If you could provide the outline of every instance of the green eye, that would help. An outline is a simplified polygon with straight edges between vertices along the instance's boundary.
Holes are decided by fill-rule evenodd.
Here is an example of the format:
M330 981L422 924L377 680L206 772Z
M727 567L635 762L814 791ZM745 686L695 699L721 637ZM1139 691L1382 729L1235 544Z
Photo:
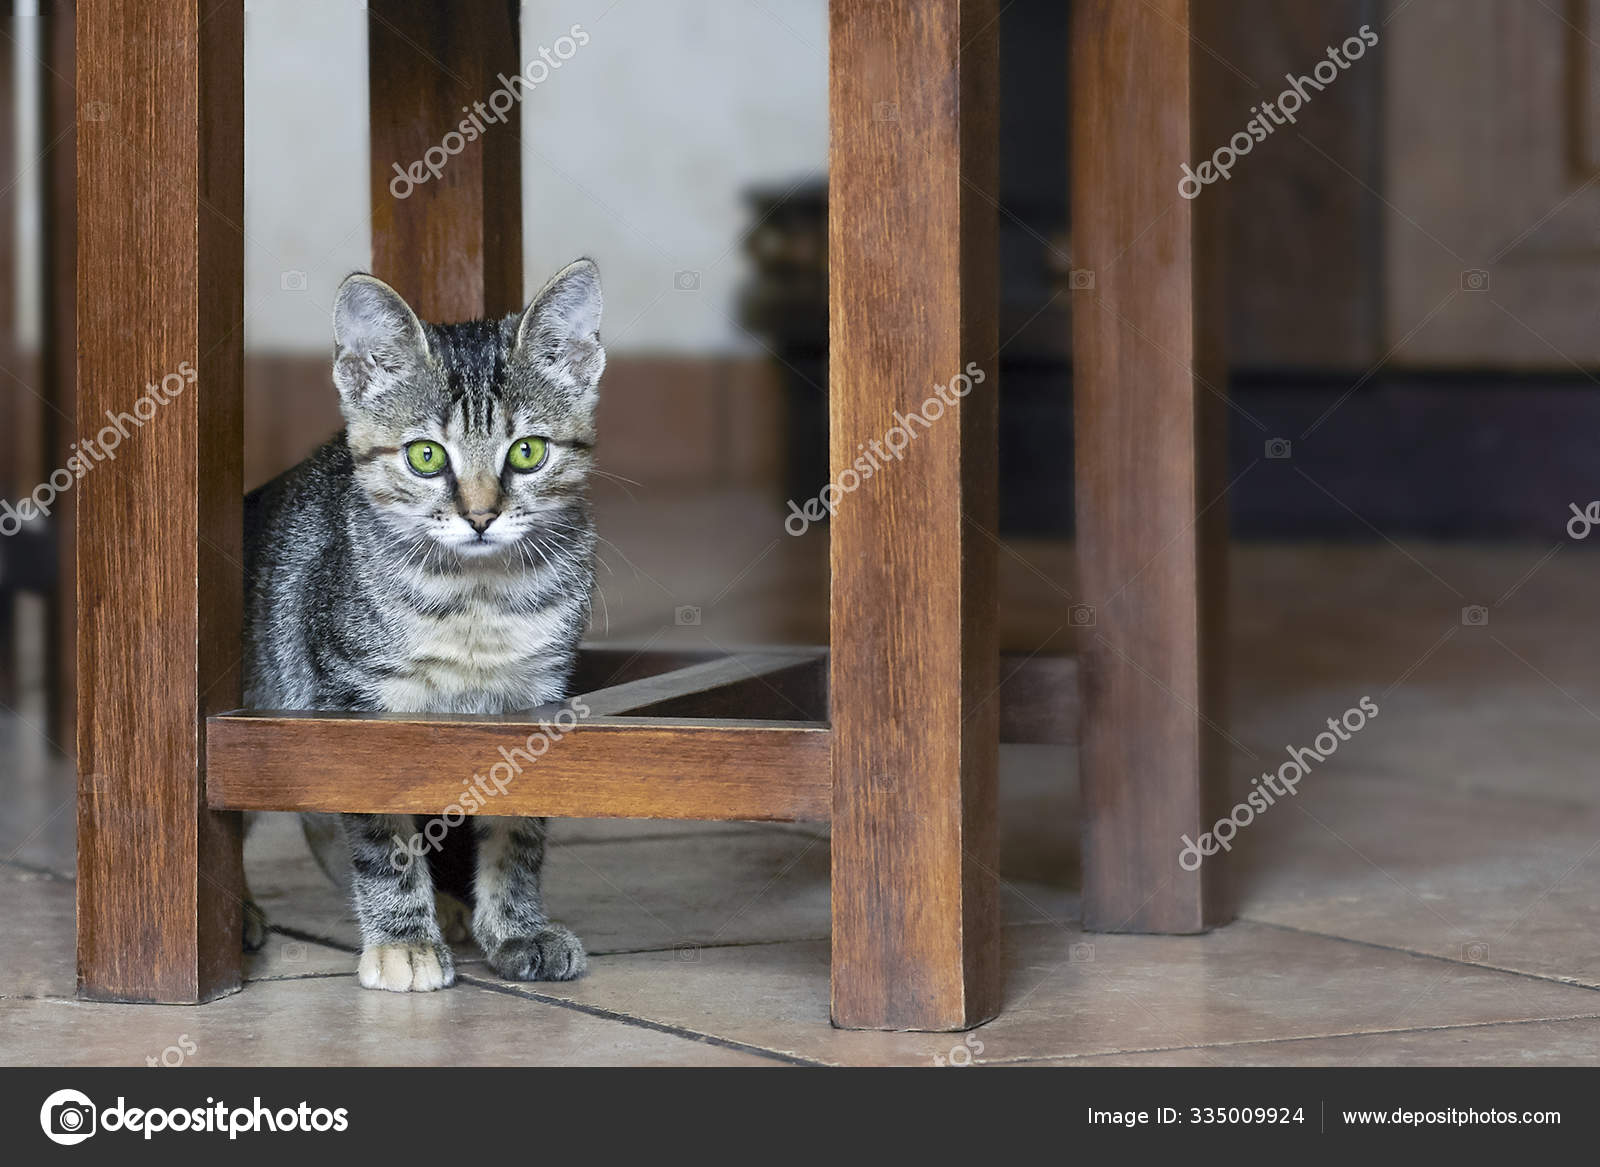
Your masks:
M528 472L538 469L546 459L547 443L543 437L531 436L519 439L513 444L507 456L507 464L514 470L521 472Z
M406 458L411 469L419 475L427 477L438 474L447 466L448 460L445 450L440 444L427 440L420 440L407 444L406 449Z

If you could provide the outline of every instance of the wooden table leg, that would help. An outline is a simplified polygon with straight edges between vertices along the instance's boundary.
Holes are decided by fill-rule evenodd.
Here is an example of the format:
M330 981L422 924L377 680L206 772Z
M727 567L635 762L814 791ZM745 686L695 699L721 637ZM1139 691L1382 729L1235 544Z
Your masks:
M996 162L997 20L994 0L832 0L830 11L830 464L841 493L831 524L831 713L833 728L832 1018L841 1027L943 1030L974 1026L998 1012L1001 986L996 830L997 688L996 529Z
M208 811L203 794L204 714L236 707L240 699L243 273L243 5L240 0L140 3L82 0L77 9L79 435L115 441L115 457L89 466L78 483L79 709L78 993L92 999L197 1003L234 990L241 984L239 816Z
M1083 778L1085 815L1084 918L1089 929L1192 933L1222 921L1217 856L1188 872L1178 863L1184 835L1196 840L1218 813L1223 589L1226 502L1217 479L1225 452L1216 325L1204 314L1219 302L1208 290L1218 190L1206 189L1192 202L1178 194L1179 167L1218 145L1196 140L1198 93L1191 68L1199 0L1078 0L1073 23L1073 260L1086 275L1074 281L1074 331L1077 542L1081 590L1096 614L1085 640Z
M373 272L397 289L425 320L454 321L507 313L523 308L523 273L520 129L523 101L496 96L508 78L517 95L529 91L521 62L517 7L502 0L475 0L443 6L424 0L373 0L368 4ZM527 65L536 80L552 71L535 55ZM459 129L467 120L471 139Z

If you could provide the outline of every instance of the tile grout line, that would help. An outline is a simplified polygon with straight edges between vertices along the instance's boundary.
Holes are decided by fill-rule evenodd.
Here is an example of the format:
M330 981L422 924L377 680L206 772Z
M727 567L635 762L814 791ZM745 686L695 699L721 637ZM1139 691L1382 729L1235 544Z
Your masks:
M978 1059L977 1065L993 1067L1017 1066L1052 1061L1085 1061L1097 1059L1178 1052L1235 1049L1256 1046L1264 1047L1320 1040L1346 1040L1417 1033L1447 1032L1538 1024L1559 1024L1586 1021L1600 1021L1600 1013L1498 1020L1492 1021L1299 1035L1290 1037L1252 1039L1173 1046L1151 1047L1080 1054L1024 1055L1008 1059Z
M1544 974L1509 968L1485 962L1474 962L1408 948L1333 934L1259 919L1246 915L1239 915L1235 920L1278 931L1333 941L1445 963L1463 968L1478 969L1589 991L1600 992L1600 985Z
M640 1028L713 1046L762 1057L792 1066L823 1067L829 1063L697 1031L521 988L459 975L457 983L571 1010L631 1027Z

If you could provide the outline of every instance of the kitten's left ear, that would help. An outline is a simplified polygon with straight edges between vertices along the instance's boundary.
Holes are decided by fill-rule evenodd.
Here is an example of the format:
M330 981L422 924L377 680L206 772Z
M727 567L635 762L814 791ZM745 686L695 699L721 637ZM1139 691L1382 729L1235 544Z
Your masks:
M580 400L593 398L605 364L605 354L598 335L603 305L598 266L586 257L565 267L534 297L517 324L515 352L531 362L537 371L547 379L572 390Z

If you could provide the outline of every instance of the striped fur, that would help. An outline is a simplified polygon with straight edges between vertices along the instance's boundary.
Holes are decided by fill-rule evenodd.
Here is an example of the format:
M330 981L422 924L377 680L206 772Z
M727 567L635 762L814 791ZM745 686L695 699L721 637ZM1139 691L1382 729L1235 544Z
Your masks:
M347 426L310 458L246 499L246 702L253 708L472 713L514 712L562 698L590 610L595 539L588 503L596 393L605 358L598 335L602 298L595 265L584 259L561 271L520 315L451 325L423 324L393 289L366 275L349 277L336 302L334 376ZM395 851L417 828L408 816L343 816L348 854L323 865L349 874L363 938L359 980L368 987L405 991L442 988L455 978L450 950L440 933L427 863L395 863ZM479 850L474 936L497 972L520 979L565 979L582 974L586 956L576 936L546 917L540 893L544 822L479 817L474 830ZM420 440L435 442L448 453L448 469L425 478L407 464L406 446ZM532 435L546 439L547 455L537 471L517 472L506 460L513 442ZM307 839L328 838L312 822Z

